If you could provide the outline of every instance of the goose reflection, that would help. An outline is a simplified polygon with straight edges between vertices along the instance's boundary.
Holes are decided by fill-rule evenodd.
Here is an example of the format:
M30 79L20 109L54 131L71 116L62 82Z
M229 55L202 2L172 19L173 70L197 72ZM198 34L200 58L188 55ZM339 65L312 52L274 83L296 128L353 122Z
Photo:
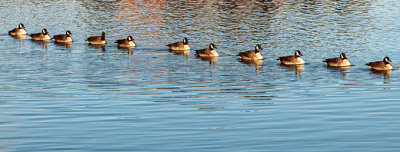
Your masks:
M249 60L243 59L239 59L239 63L240 62L249 66L255 66L256 70L256 71L260 71L261 66L263 62L263 60L253 59L247 59Z
M129 55L133 55L134 51L133 53L133 49L136 47L121 47L117 46L118 49L122 51L127 51L128 56Z
M285 67L287 71L295 71L296 76L297 75L302 73L301 72L304 67L304 65L303 64L299 65L291 65L279 64L284 67Z
M24 41L27 35L21 35L17 36L10 36L13 37L15 39L19 40L19 41L21 47L24 43Z
M133 55L134 54L133 50L129 50L127 53L129 54L127 55Z
M105 51L105 45L101 44L89 44L88 42L88 46L98 49L101 49L104 53Z
M252 59L246 60L242 59L238 61L241 62L244 64L251 65L260 66L263 62L263 60L256 60L258 59L254 60Z
M31 41L41 46L45 49L47 48L48 40L33 40Z
M390 75L391 75L392 71L393 70L376 70L370 69L371 73L379 75L383 75L385 80L388 80Z
M169 52L174 53L176 55L181 55L187 57L190 51L191 50L169 50Z
M55 41L54 43L59 46L62 46L68 49L72 48L71 47L72 42L57 42Z
M334 72L349 72L350 66L339 66L341 67L337 66L336 67L334 66L327 66L327 68Z
M346 76L349 71L350 73L350 66L327 66L327 68L331 70L333 72L340 72L341 77L342 76Z
M136 47L123 47L117 46L118 49L123 50L129 51L134 49Z
M28 35L13 35L10 37L13 37L15 39L21 40L20 41L25 39L27 36Z
M214 56L200 57L201 56L197 57L204 61L208 61L212 66L218 59L218 57L216 56Z

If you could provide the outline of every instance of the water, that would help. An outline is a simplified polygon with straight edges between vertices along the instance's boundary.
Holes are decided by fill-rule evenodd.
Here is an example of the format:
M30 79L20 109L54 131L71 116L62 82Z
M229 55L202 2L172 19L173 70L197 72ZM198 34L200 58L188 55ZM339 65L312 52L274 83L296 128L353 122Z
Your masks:
M377 73L369 70L364 64L371 61L382 60L384 56L390 56L395 67L399 64L399 54L400 23L398 19L400 4L395 0L315 1L162 1L66 1L0 1L0 47L0 151L308 151L398 151L400 139L400 113L399 74L397 70L385 73ZM17 26L22 21L29 33L37 33L46 27L51 35L62 34L71 29L74 42L69 46L62 46L52 42L42 44L26 39L20 40L7 36L7 31ZM258 63L241 63L235 55L239 52L253 49L256 44L262 44L265 60ZM295 49L301 50L307 63L304 67L287 67L277 64L276 57L294 54ZM329 69L322 64L323 59L339 56L339 52L345 52L354 66L348 69ZM211 61L195 58L193 50L204 48L211 42L216 44L221 56ZM192 51L185 55L175 54L168 51L165 45L172 42L181 41L183 37L188 37ZM138 46L132 50L133 54L129 55L129 50L118 49L112 41L125 38L132 34ZM101 31L106 31L107 47L101 48L88 46L84 40L89 36L100 35Z

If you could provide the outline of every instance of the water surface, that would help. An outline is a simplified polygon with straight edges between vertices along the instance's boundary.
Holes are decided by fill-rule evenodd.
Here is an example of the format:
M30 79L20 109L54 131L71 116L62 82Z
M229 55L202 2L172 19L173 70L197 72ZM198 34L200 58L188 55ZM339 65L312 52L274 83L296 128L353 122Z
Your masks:
M129 1L6 1L0 2L0 72L0 151L308 151L398 151L400 139L399 73L396 69L390 72L372 72L364 64L371 61L382 60L384 56L390 56L394 66L398 66L400 56L398 52L400 36L400 23L398 19L400 4L395 0L313 1L287 0L277 1ZM61 34L68 30L72 30L74 42L68 46L52 43L38 43L27 38L20 40L8 36L6 32L22 22L29 33L36 33L47 27L50 35ZM236 53L253 49L256 44L262 44L264 60L256 63L239 62ZM292 55L296 49L301 50L308 65L294 67L280 66L276 58L280 56ZM346 69L333 69L325 67L322 61L327 58L337 57L343 51L354 65ZM194 50L208 47L211 42L217 45L220 57L210 60L204 60L194 56ZM187 54L177 54L169 52L165 45L172 42L180 41L187 36L192 50ZM112 41L129 36L134 36L137 47L131 50L118 49ZM103 47L88 46L84 40L89 36L99 35L102 31L106 32L107 45Z

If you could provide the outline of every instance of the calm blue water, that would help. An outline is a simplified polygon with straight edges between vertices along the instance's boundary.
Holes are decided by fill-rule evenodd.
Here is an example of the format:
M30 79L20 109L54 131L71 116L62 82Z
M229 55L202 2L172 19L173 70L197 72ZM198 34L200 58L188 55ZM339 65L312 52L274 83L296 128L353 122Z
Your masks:
M208 151L400 151L400 79L398 70L381 73L372 72L363 64L373 61L382 60L384 56L390 56L395 67L400 64L400 22L398 18L400 11L400 3L395 0L331 0L309 1L298 0L250 1L87 1L19 1L0 1L0 151ZM7 32L22 22L30 34L39 32L46 27L51 35L62 34L71 29L74 42L69 46L58 45L51 41L47 43L37 43L27 38L20 40L7 36ZM253 49L256 44L262 44L265 60L257 63L241 63L235 55L239 52ZM307 63L304 67L288 67L279 65L275 59L280 56L292 55L295 49L301 50ZM347 69L332 69L325 67L322 61L327 58L338 57L340 52L345 52L354 66ZM216 43L221 56L210 61L194 57L194 50L207 47L210 42ZM185 55L175 54L168 51L165 45L172 42L181 41L183 37L188 37L192 51ZM129 55L127 50L119 49L111 42L132 35L138 46L131 50L134 54ZM88 46L84 40L89 36L99 35L102 31L106 32L107 45L103 48Z

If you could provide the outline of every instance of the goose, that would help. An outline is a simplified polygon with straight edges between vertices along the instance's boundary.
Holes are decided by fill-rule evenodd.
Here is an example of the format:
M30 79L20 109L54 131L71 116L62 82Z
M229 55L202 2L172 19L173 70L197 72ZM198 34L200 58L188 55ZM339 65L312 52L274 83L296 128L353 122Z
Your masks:
M15 28L12 30L8 31L8 34L12 36L14 36L27 35L27 31L23 28L25 28L23 24L21 22L18 27L19 28Z
M263 58L264 57L260 54L260 50L263 50L259 44L255 46L255 50L252 50L244 52L240 52L238 55L240 59L249 60L249 59L256 60L262 60Z
M370 62L365 65L369 66L372 70L392 70L393 68L393 66L388 62L392 62L390 58L387 56L385 57L384 57L383 61L380 61Z
M31 36L33 40L42 41L46 41L51 39L50 35L48 33L47 29L43 28L41 33L37 33L31 34L29 35Z
M196 55L200 57L214 57L219 56L217 52L216 53L215 48L217 48L212 42L209 46L209 48L202 49L198 50L196 50Z
M336 58L330 58L323 61L324 62L326 62L326 65L329 66L350 66L351 64L349 60L347 58L345 54L345 53L342 52L340 55L340 57Z
M68 42L72 42L72 37L70 35L72 34L71 31L67 30L65 34L64 36L64 34L58 35L54 35L53 38L55 42L59 42L63 43Z
M132 36L129 36L125 39L121 39L114 42L116 43L118 47L124 47L126 48L131 47L135 47L136 45L134 41L133 42L134 38L133 40Z
M104 33L103 31L101 36L93 36L86 39L87 43L92 44L99 45L97 44L103 45L107 43L105 39L105 31Z
M190 48L188 44L188 39L185 37L182 42L177 42L166 45L167 46L168 46L170 50L178 51L189 50L190 50Z
M305 61L300 57L303 56L299 50L296 50L295 53L295 55L289 56L280 57L280 58L276 60L280 60L281 64L290 65L294 65L305 64Z

